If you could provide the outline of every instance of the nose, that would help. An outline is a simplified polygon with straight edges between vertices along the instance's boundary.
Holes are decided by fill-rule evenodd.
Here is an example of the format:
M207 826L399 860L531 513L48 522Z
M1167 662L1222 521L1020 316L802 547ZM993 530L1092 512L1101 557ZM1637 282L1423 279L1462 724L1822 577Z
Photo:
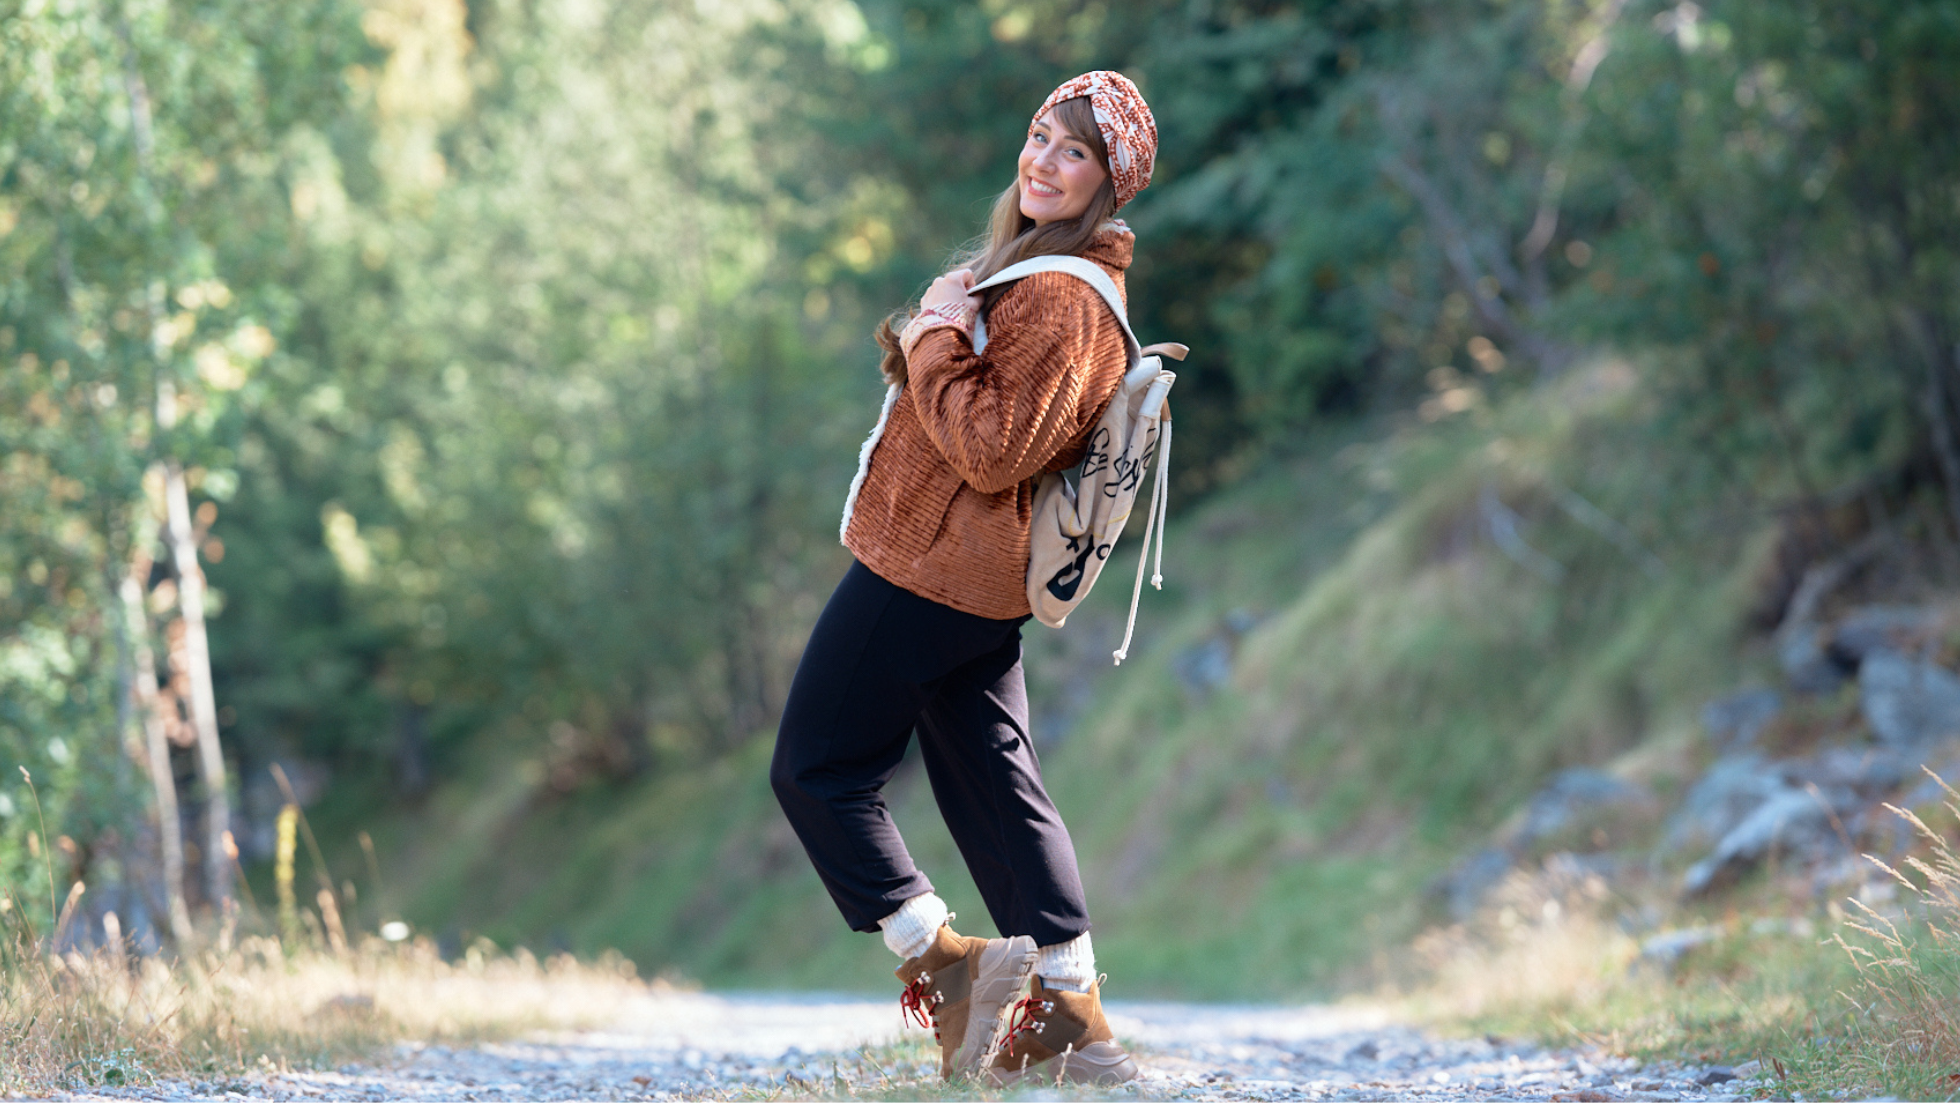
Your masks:
M1040 149L1032 160L1032 166L1041 170L1045 173L1052 174L1057 170L1056 152L1057 144L1051 144Z

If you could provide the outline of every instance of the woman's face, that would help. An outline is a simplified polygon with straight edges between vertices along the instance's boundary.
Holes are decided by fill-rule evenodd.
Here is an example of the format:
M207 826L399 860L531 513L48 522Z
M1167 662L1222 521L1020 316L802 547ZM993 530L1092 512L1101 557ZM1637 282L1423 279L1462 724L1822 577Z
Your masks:
M1062 126L1052 112L1034 125L1018 161L1021 213L1039 224L1076 218L1085 211L1108 175L1089 146Z

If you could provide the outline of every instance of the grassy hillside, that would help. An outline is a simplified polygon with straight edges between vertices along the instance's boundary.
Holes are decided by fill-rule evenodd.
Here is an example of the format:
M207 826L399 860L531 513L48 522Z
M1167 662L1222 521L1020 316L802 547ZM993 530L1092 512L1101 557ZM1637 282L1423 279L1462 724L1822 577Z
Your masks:
M1666 793L1686 752L1695 708L1738 675L1744 621L1770 521L1717 510L1719 495L1694 483L1695 465L1629 452L1642 401L1628 366L1604 362L1547 387L1433 423L1378 424L1259 467L1172 526L1162 594L1147 591L1133 661L1110 667L1131 580L1123 556L1066 630L1028 629L1037 736L1052 789L1075 834L1096 918L1100 961L1126 994L1267 998L1319 993L1397 972L1400 948L1437 914L1428 886L1559 767L1614 762ZM328 837L372 829L384 859L384 900L424 929L482 933L504 943L621 949L649 973L668 969L713 984L880 988L891 963L877 940L844 930L767 791L765 739L731 759L631 788L550 797L539 764L482 762L478 776L449 784L412 818L330 805L316 815ZM890 793L917 858L972 931L990 927L913 763Z

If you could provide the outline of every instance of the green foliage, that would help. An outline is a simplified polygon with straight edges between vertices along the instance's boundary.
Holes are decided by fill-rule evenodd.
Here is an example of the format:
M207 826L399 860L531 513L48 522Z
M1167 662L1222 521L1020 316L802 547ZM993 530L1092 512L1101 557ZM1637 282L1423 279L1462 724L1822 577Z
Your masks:
M280 380L287 399L253 423L256 537L316 574L323 545L339 575L322 592L294 581L256 618L268 635L293 617L319 625L313 661L266 672L285 689L258 692L258 722L304 747L415 756L419 728L466 742L488 727L525 746L554 731L576 782L584 765L631 775L669 752L687 760L739 744L762 728L780 699L784 649L811 611L778 595L811 591L839 562L821 534L870 387L833 371L839 337L809 322L777 237L823 228L833 208L776 193L766 160L796 158L805 137L779 129L770 92L741 56L754 17L631 8L599 22L511 5L472 12L473 38L452 25L419 49L452 53L471 79L449 118L395 117L424 103L400 50L374 82L381 148L426 124L438 132L430 168L407 165L376 204L321 178L311 241L321 255L300 341L315 369ZM361 702L323 710L318 690L347 685ZM263 655L280 660L279 646L239 654L241 682Z
M264 393L256 376L276 352L290 297L290 216L281 177L290 141L340 113L339 68L363 49L351 4L176 4L133 2L121 6L29 4L9 11L0 26L0 383L0 478L7 500L0 530L0 758L33 769L46 802L64 884L92 864L109 871L142 824L129 816L134 780L124 753L131 646L117 592L151 500L140 479L151 461L168 458L190 465L206 496L226 498L238 480L231 466L241 420ZM28 865L26 795L9 781L1 795L0 860L20 902L42 915L44 879L22 875ZM155 417L166 406L179 416L167 429Z
M68 876L146 853L127 739L131 647L117 590L156 508L142 474L161 459L188 467L206 517L223 734L249 785L282 757L327 763L390 852L431 875L415 908L528 938L578 917L572 936L727 976L825 980L874 950L785 928L826 906L773 819L757 759L810 623L845 561L829 530L879 391L867 330L932 276L1006 182L1027 114L1058 80L1093 66L1131 72L1154 105L1163 141L1154 185L1123 212L1142 242L1132 280L1141 332L1193 345L1178 391L1179 489L1194 572L1163 642L1105 686L1112 713L1048 754L1114 918L1105 952L1163 988L1223 992L1267 957L1273 991L1356 976L1357 960L1423 922L1418 885L1553 768L1605 758L1663 733L1739 661L1732 655L1772 516L1818 518L1845 501L1960 503L1960 318L1954 278L1958 5L1944 0L1676 5L1654 1L810 0L702 5L320 0L279 4L127 2L10 7L0 30L0 759L35 771ZM1160 946L1193 892L1291 918L1247 939ZM25 847L24 793L0 779L0 867L32 915L43 913ZM1073 709L1069 646L1037 642L1033 679L1043 702ZM1189 654L1228 643L1239 664L1231 694L1187 691ZM736 868L754 875L752 894L690 887ZM427 818L395 818L397 797L427 797ZM907 826L931 817L914 785Z
M1576 329L1622 342L1635 337L1681 349L1669 381L1680 434L1726 456L1740 481L1793 488L1810 497L1899 466L1940 432L1941 403L1920 401L1955 365L1931 335L1952 329L1951 262L1920 257L1951 237L1951 203L1926 200L1949 189L1959 164L1925 125L1960 108L1960 91L1948 73L1917 59L1951 37L1960 9L1940 4L1885 4L1850 12L1830 5L1717 6L1698 20L1682 15L1627 43L1599 73L1597 137L1575 177L1586 191L1579 219L1599 227L1591 276L1566 311ZM1636 179L1625 166L1649 166Z

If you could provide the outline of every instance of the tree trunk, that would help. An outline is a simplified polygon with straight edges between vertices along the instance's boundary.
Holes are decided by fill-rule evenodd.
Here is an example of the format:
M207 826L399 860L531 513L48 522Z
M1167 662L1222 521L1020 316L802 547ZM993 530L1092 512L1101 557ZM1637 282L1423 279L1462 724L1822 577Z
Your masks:
M147 616L143 603L143 583L138 580L148 575L151 562L148 553L142 553L120 584L127 634L133 653L133 695L142 719L146 757L156 801L162 881L171 935L181 949L193 934L184 892L184 860L178 803Z
M206 835L203 851L208 899L221 916L228 912L231 902L231 866L233 862L225 768L219 741L203 606L205 581L198 561L183 469L175 459L163 463L167 534L178 579L180 615L185 628L186 672L190 682L190 718L196 735L198 769L206 800ZM123 72L139 178L150 201L153 226L162 226L162 214L149 179L154 142L151 102L137 59L127 18L119 15L114 29L123 46ZM174 427L177 417L175 387L158 364L155 386L157 427L166 431ZM152 290L148 316L153 336L159 313L160 285Z
M1923 406L1929 421L1935 457L1940 467L1950 521L1960 535L1960 442L1956 442L1956 433L1951 414L1952 406L1948 393L1945 369L1936 356L1928 358Z
M1940 470L1950 521L1960 536L1960 425L1956 425L1956 382L1960 382L1960 344L1950 343L1934 312L1912 303L1898 308L1890 331L1897 337L1897 355L1903 364L1915 352L1924 366L1922 407L1935 459ZM1909 267L1913 258L1908 249L1901 267ZM1885 290L1876 275L1871 282L1881 291Z
M179 609L184 629L184 651L190 687L189 712L196 738L198 771L206 802L203 853L207 898L222 915L231 898L231 850L226 770L219 740L204 610L205 581L198 558L185 478L181 465L173 460L165 463L166 528L177 577Z

